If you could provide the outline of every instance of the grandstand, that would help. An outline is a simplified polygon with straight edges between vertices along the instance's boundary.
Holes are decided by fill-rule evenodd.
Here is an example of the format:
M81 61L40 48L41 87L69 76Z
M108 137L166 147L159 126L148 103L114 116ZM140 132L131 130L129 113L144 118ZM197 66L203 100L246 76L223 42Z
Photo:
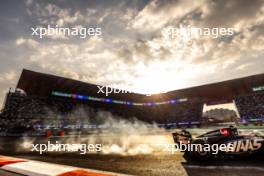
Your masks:
M103 111L108 111L117 116L127 119L135 118L150 123L154 122L167 128L185 125L190 126L195 125L199 125L203 122L202 113L204 104L219 104L223 102L235 102L239 113L242 119L247 122L252 120L263 121L264 117L264 74L257 75L216 83L194 87L173 91L158 95L146 96L142 94L128 93L111 93L107 96L98 92L98 85L86 83L79 81L57 76L36 72L24 69L18 82L15 92L9 91L6 96L3 109L1 115L0 126L1 130L20 129L21 131L36 128L44 128L44 124L60 128L73 124L77 125L81 128L87 125L99 125L96 116L96 112ZM70 117L70 115L77 107L81 107L89 112L89 123L84 119Z

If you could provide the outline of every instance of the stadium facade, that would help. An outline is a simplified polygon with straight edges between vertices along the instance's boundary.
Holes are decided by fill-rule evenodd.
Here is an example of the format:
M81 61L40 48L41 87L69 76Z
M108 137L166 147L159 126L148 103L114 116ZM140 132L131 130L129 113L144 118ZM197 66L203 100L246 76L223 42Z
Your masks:
M37 124L40 126L49 118L53 121L52 116L60 115L61 127L73 123L79 123L81 127L83 120L79 120L66 118L67 114L71 113L78 107L82 107L90 111L90 118L89 123L93 124L97 124L96 116L91 115L99 111L108 111L117 116L128 119L137 117L139 120L151 123L165 124L167 127L172 126L178 126L183 124L192 125L199 125L202 121L203 104L218 104L222 103L235 102L240 116L244 121L257 120L264 120L264 74L257 75L216 83L167 92L159 95L146 96L142 94L129 93L111 93L107 96L103 93L98 93L99 85L90 84L79 81L57 76L32 71L24 69L17 84L15 92L9 91L6 96L3 109L1 113L1 123L2 129L6 127L21 129L31 127ZM50 116L51 111L53 115Z

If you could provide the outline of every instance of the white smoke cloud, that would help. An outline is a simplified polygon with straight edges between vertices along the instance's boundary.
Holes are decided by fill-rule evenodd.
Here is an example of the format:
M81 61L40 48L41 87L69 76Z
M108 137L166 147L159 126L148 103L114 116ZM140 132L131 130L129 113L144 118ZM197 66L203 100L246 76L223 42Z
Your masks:
M94 129L87 129L88 135L83 135L79 136L77 132L75 135L62 137L48 138L41 140L27 137L23 138L21 143L19 143L17 147L17 151L21 151L28 152L31 150L32 144L43 143L47 143L48 140L53 141L53 142L58 141L64 144L102 144L102 152L99 154L108 154L129 155L148 154L152 154L155 152L161 152L165 149L160 146L160 144L168 144L173 143L171 135L167 133L162 129L158 128L156 124L149 124L145 122L135 119L137 118L129 119L125 119L121 117L115 116L108 112L104 111L94 112L90 109L88 110L81 107L73 111L71 114L63 116L57 116L51 113L50 112L51 117L46 118L52 120L53 124L57 120L65 118L73 118L78 127L78 123L96 124L98 128ZM51 122L47 120L45 124L50 126Z

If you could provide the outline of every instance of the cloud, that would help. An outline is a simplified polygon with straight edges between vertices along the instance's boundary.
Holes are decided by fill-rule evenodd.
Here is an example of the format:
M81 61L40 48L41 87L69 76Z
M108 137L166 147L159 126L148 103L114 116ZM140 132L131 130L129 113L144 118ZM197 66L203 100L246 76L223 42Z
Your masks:
M73 24L78 21L83 20L84 18L78 10L74 12L69 8L61 8L58 6L54 4L49 3L44 5L43 4L35 3L34 4L30 3L28 8L27 11L28 15L37 19L40 25L56 25L63 26Z
M97 82L101 76L105 75L107 71L111 69L108 64L114 64L114 54L110 51L106 49L101 48L103 44L102 38L97 37L93 37L78 45L72 44L58 43L51 41L47 44L47 43L38 42L34 40L30 39L18 39L17 42L22 47L30 47L33 51L27 61L31 64L36 65L46 72L50 72L56 74L69 77L76 79L85 81L90 82ZM98 52L94 51L98 50Z
M128 24L128 28L133 28L135 29L149 32L159 30L163 27L164 27L172 21L176 19L180 20L181 18L197 8L201 3L201 1L194 1L186 0L188 1L180 0L175 1L169 0L161 1L157 0L153 0L147 5L145 7L142 11L140 11L136 17Z
M259 0L247 1L234 0L232 1L224 0L222 1L207 1L201 9L203 14L202 17L201 22L210 27L215 26L225 26L223 27L230 26L236 26L236 28L242 28L246 25L255 21L257 16L259 16L259 12L263 6L263 1Z
M13 6L16 12L14 16L9 17L10 6L1 6L2 19L0 19L2 32L1 39L0 47L0 56L1 60L0 71L0 88L4 90L14 85L18 78L22 68L26 68L59 75L97 84L110 85L118 85L133 90L141 91L154 90L168 90L224 80L263 72L264 40L263 32L264 24L264 2L256 0L250 1L242 1L238 0L230 1L200 0L196 1L184 0L122 1L96 1L75 1L70 3L65 1L48 2L44 1L31 1L27 0L22 5L17 4ZM56 25L67 26L102 27L103 36L84 39L71 38L64 40L55 37L42 40L31 36L30 28L36 26ZM174 40L169 39L166 31L171 27L178 27L182 24L194 27L235 27L235 35L228 37L214 38L201 36L197 38L192 38L190 44L182 42L182 36L176 36Z

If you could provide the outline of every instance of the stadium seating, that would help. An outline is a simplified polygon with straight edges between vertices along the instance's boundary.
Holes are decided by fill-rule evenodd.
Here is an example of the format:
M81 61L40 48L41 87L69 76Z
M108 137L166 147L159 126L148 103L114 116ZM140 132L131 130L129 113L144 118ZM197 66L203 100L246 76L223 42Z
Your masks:
M235 100L237 108L239 112L241 119L248 121L252 120L253 119L257 119L261 120L264 119L264 93L253 93L255 94L246 95L237 97Z
M107 106L103 103L98 104L92 103L88 104L85 102L75 101L71 99L56 97L44 97L28 96L18 91L14 92L9 92L7 96L4 110L1 115L0 122L0 131L4 131L17 129L16 133L25 130L30 130L48 128L66 128L70 127L81 128L86 125L100 125L101 122L96 119L95 116L96 112L101 111L106 111L110 112L114 115L124 118L136 118L139 120L152 123L153 122L161 124L166 124L197 121L201 120L203 103L197 100L188 101L179 103L156 106L150 106L138 107L123 105L109 105ZM80 112L74 113L81 105L88 112L85 114L89 114L89 124L86 123L88 117Z

